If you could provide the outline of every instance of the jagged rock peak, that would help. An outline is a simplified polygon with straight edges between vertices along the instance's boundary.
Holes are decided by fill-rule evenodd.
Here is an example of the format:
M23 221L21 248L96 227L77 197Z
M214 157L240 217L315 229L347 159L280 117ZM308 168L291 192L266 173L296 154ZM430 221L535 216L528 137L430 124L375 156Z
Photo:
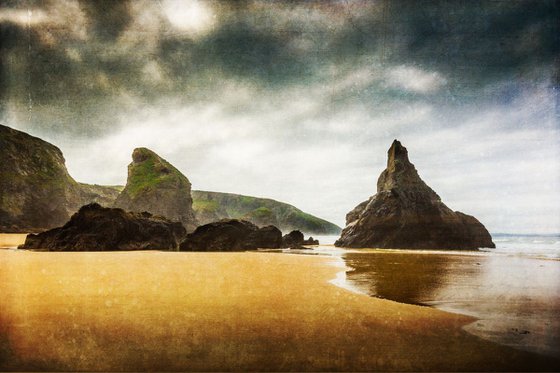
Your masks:
M441 199L420 177L414 165L409 161L407 149L397 140L395 139L388 151L387 168L381 174L377 183L377 192L389 192L393 190L399 190L420 191L428 193L435 200Z
M408 165L412 166L408 158L408 152L406 148L402 146L401 142L395 139L392 144L388 151L388 155L387 168L390 169L396 169L398 165L408 166Z
M105 205L111 205L119 192L117 187L84 184L76 182L71 176L66 168L63 153L58 147L39 138L0 124L0 232L5 233L22 232L26 233L42 231L61 225L83 205L93 202L99 202Z

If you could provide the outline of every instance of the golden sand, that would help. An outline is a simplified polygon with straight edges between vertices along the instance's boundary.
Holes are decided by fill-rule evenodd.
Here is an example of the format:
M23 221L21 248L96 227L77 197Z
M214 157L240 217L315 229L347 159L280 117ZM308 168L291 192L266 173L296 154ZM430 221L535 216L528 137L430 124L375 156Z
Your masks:
M269 253L190 253L156 252L68 253L11 251L0 251L0 368L6 370L175 370L520 370L560 369L556 363L538 356L514 350L481 340L462 331L461 327L472 320L467 317L427 308L367 297L337 287L329 283L341 269L334 267L330 258Z

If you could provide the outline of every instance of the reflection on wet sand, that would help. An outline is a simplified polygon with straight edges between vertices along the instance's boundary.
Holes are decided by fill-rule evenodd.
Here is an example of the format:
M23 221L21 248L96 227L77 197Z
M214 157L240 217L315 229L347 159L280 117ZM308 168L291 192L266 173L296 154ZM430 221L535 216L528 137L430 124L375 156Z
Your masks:
M406 253L396 253L371 252L367 253L349 253L344 256L344 260L351 270L347 272L347 280L359 289L369 295L405 303L425 305L432 301L437 290L446 285L448 281L448 275L453 268L462 267L462 275L466 277L478 275L480 268L477 264L477 258L433 254L433 255Z
M466 330L480 337L514 347L560 357L560 322L557 316L560 312L560 261L482 253L471 255L436 253L416 253L404 251L396 252L347 253L343 257L350 270L345 275L350 285L369 295L405 303L433 306L444 310L477 317L478 321L467 326Z

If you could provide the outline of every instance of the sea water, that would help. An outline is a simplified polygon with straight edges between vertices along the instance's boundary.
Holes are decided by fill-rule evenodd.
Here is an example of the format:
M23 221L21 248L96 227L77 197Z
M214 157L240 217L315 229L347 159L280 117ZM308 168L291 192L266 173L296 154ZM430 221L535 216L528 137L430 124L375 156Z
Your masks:
M347 267L344 280L338 279L343 286L372 296L406 303L433 307L447 311L459 313L475 317L477 321L465 326L465 330L479 337L516 348L553 356L560 357L560 235L528 235L492 234L496 248L477 251L409 250L344 250L330 245L337 237L318 237L321 243L313 252L340 257Z
M560 259L560 234L542 235L525 235L503 234L492 234L493 241L496 245L496 249L481 249L484 251L492 252L501 254L512 255L516 255L524 257L532 257L543 258Z

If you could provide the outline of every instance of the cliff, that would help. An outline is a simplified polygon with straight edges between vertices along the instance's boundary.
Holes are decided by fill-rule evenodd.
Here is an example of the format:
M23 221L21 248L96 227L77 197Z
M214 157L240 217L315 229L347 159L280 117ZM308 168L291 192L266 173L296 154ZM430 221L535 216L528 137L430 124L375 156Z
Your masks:
M82 191L79 184L69 175L65 165L65 160L59 148L38 138L2 125L0 127L0 232L24 232L44 230L63 224L79 207L82 201Z
M59 148L41 139L0 124L0 232L10 233L23 232L38 232L64 224L81 206L92 202L96 202L106 205L111 205L119 193L118 187L92 185L76 182L68 173L63 155Z

